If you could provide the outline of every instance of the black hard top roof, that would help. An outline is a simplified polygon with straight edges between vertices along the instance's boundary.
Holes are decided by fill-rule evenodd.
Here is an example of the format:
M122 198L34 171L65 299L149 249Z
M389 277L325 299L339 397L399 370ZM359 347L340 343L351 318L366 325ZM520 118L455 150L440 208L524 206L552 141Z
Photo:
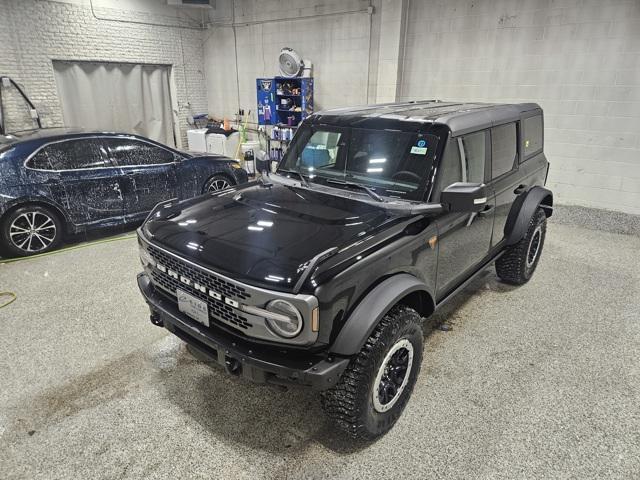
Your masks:
M403 130L409 129L413 130L423 129L426 124L430 125L437 124L446 125L454 136L516 120L525 112L542 111L537 103L498 104L492 103L473 103L432 100L423 100L400 103L392 103L324 110L316 113L309 118L310 123L320 123L341 126L359 126L363 128L397 128Z

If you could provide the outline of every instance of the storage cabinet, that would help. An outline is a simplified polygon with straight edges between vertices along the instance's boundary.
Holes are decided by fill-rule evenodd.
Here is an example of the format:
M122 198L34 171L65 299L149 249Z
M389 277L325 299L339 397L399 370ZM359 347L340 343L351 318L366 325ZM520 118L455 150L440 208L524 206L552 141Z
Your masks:
M280 77L256 79L257 92L258 114L258 124L265 125L296 126L313 112L313 78L298 77L292 78Z

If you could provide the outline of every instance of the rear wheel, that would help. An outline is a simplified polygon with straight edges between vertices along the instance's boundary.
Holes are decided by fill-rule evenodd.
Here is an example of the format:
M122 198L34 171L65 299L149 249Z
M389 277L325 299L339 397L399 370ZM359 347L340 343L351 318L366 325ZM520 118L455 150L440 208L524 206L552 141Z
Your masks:
M227 176L223 174L217 174L208 179L204 188L205 193L209 192L213 192L220 191L235 185L235 182L233 181Z
M2 249L7 255L20 257L33 255L50 251L57 247L61 243L63 232L63 225L58 215L49 208L38 205L26 205L11 212L5 217L0 226L0 237L2 241Z
M542 209L538 208L530 221L526 235L517 243L509 247L506 251L496 262L496 271L499 278L505 282L517 285L523 284L529 281L535 271L541 255L544 243L546 232L546 215Z
M385 315L360 351L351 361L336 386L322 393L321 399L324 412L334 420L337 426L355 438L373 439L385 433L392 428L404 409L412 392L421 365L423 345L422 319L416 311L404 305L398 305Z

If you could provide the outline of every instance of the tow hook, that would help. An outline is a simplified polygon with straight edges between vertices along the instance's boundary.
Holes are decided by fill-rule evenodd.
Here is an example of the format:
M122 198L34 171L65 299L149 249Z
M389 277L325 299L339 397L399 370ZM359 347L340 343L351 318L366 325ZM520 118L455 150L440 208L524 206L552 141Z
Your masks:
M228 356L225 356L225 369L227 373L231 375L238 376L241 372L241 365L239 361L238 360Z
M160 316L157 312L151 312L150 316L150 320L152 324L157 325L155 326L164 327L163 322Z

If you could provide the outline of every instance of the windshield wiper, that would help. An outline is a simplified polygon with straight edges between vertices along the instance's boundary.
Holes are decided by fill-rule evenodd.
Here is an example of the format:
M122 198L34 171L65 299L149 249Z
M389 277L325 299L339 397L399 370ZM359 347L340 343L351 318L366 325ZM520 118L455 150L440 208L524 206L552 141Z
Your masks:
M278 173L282 172L290 174L295 174L300 178L301 182L305 187L309 188L309 185L303 174L301 172L292 170L279 169L275 172Z
M345 182L327 179L327 183L335 184L348 187L352 187L360 189L367 193L369 196L378 202L384 202L384 199L373 190L370 188L364 185L352 182L347 181L343 181Z

